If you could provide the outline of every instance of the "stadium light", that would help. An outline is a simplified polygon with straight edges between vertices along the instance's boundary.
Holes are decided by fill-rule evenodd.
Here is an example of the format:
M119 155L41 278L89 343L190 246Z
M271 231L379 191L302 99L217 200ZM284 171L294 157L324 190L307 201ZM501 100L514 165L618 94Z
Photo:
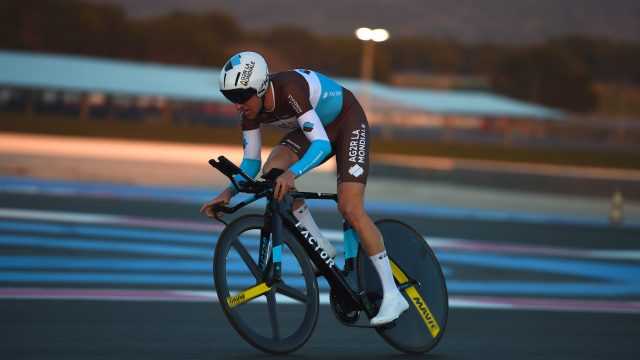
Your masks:
M363 41L367 41L371 40L375 42L381 42L386 41L389 37L389 32L385 29L380 28L376 29L372 29L364 27L356 29L356 34L357 38Z
M374 29L363 27L356 29L355 33L357 38L363 41L363 49L361 67L361 78L364 85L372 80L374 67L374 43L386 41L389 37L389 32L385 29L380 28Z
M375 42L383 42L389 38L389 32L385 29L380 28L376 29L372 29L365 27L360 27L355 32L357 38L363 41L363 48L361 64L361 75L362 85L360 91L362 99L361 100L366 111L367 111L369 99L369 86L373 78L374 64L374 52L375 54L374 46Z

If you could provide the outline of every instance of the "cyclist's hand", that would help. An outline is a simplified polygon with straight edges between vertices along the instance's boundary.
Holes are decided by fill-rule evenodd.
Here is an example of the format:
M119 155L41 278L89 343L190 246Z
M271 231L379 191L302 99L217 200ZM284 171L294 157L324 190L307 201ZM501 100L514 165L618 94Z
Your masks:
M283 199L286 193L290 191L294 187L295 183L296 175L292 171L288 170L281 175L276 179L275 189L274 192L274 196L279 203Z
M211 206L218 204L227 205L230 201L233 194L230 189L227 189L221 193L214 199L206 203L201 207L200 212L210 218L214 218L214 214ZM221 211L216 214L217 217L221 217L224 215Z

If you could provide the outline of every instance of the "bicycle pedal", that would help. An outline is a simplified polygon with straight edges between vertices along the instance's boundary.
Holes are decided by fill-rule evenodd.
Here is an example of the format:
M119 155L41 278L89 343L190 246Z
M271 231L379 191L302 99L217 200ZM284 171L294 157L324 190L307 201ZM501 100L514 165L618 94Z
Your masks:
M388 323L379 325L380 326L371 326L374 328L381 330L386 330L391 329L397 326L397 321L395 320Z
M384 324L378 326L366 325L345 324L343 325L353 327L360 328L367 328L372 329L387 330L393 328L397 326L397 324L396 320L392 321L392 322Z

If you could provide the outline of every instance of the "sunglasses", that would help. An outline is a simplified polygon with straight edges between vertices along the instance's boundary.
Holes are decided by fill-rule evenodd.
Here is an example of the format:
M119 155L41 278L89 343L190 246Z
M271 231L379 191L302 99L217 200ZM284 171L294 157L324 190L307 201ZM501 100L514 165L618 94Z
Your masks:
M247 102L251 97L257 94L256 90L252 88L247 89L241 89L221 90L221 93L230 101L235 104L243 104Z

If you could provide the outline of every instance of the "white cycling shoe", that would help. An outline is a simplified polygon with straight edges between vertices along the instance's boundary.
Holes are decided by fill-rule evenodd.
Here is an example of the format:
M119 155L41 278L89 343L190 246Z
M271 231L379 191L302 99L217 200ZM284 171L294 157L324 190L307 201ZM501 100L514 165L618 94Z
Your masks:
M391 322L395 320L404 312L409 308L409 304L405 299L400 292L396 292L391 294L385 294L382 301L380 309L375 317L370 320L370 326L378 326L386 324Z

